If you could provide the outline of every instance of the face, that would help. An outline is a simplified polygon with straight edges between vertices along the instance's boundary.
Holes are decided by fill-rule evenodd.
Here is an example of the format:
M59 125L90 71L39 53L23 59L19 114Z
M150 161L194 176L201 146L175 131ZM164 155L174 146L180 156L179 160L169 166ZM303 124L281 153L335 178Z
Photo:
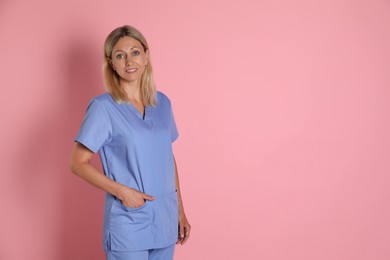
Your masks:
M113 49L111 57L111 64L113 68L121 78L121 82L138 83L144 71L147 64L149 52L147 51L145 52L140 42L131 37L126 36L119 39Z

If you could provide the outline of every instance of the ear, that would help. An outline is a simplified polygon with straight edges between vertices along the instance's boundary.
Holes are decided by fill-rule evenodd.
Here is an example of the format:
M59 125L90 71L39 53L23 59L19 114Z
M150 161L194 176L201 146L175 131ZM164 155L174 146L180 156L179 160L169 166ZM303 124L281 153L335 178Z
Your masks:
M112 60L109 58L107 58L108 63L111 68L115 71L115 69L113 65Z
M146 50L146 64L144 65L147 65L149 60L149 50Z

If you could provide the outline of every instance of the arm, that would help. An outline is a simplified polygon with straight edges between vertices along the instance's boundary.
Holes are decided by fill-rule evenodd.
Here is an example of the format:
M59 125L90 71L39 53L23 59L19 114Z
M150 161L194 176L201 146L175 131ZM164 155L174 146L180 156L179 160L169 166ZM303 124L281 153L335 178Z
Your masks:
M184 209L184 208L181 196L179 180L178 171L176 161L174 157L175 176L176 180L176 185L178 200L178 207L179 213L178 211L179 223L179 232L180 236L177 242L177 244L179 244L184 245L185 243L188 239L190 235L191 226L188 221L185 214Z
M134 208L142 206L144 204L144 200L154 200L154 197L148 195L114 181L107 177L101 172L94 167L90 162L90 161L94 153L81 144L76 141L71 156L71 160L70 167L72 172L94 186L111 194L121 200L123 205Z

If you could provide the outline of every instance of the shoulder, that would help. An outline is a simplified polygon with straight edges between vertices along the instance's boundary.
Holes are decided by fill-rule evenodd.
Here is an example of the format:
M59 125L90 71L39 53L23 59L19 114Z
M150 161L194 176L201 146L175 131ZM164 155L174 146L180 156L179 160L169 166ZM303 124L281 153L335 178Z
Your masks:
M100 95L99 95L92 98L89 103L87 109L88 112L91 113L107 114L107 108L111 106L113 102L114 103L115 103L110 95L111 94L105 93Z
M162 104L170 104L171 102L167 95L166 96L163 92L157 91L157 103Z
M93 97L91 101L98 101L98 103L111 103L113 100L110 94L108 93L103 93L103 94Z
M109 93L105 93L94 97L90 100L89 106L95 106L105 108L109 107L114 105L115 107L116 103L113 99Z

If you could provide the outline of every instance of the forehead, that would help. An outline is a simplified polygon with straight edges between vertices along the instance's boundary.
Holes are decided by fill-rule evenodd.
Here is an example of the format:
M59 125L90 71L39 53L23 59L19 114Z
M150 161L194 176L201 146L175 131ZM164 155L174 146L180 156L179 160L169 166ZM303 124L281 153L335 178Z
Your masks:
M121 37L115 45L114 44L113 51L122 50L126 50L136 47L143 49L142 46L142 44L137 40L131 37L127 36L123 37Z

